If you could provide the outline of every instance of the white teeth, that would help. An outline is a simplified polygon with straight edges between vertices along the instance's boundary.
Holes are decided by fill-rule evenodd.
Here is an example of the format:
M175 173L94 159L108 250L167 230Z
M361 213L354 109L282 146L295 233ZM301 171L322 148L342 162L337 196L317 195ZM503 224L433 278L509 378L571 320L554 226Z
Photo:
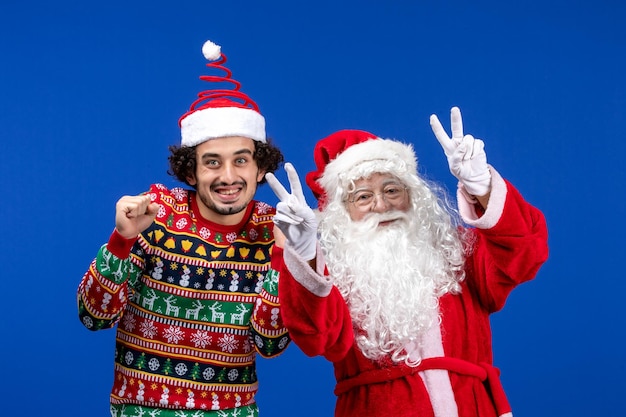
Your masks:
M236 190L228 190L226 191L221 191L220 194L229 195L235 194L238 191Z

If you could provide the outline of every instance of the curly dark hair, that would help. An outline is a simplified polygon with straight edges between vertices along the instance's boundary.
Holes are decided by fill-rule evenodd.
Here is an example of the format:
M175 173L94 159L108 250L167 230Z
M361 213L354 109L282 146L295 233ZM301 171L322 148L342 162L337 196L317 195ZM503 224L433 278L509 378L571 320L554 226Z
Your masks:
M170 169L166 172L170 175L189 186L193 186L188 182L187 178L195 174L196 166L196 146L179 146L173 145L169 147L170 153L169 157ZM260 170L267 172L275 172L284 161L284 157L281 151L277 147L273 145L270 138L269 137L265 143L254 140L255 149L253 157L257 164ZM264 176L259 184L265 184L266 180Z

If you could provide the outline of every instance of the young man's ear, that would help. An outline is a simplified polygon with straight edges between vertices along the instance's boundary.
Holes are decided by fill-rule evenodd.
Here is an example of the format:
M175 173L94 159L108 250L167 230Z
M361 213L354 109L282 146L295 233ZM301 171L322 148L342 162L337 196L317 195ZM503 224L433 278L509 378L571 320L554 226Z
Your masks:
M186 177L187 183L191 186L195 186L197 182L195 176L196 175L190 175Z
M259 170L258 174L257 175L257 183L260 183L264 178L266 171L267 170Z

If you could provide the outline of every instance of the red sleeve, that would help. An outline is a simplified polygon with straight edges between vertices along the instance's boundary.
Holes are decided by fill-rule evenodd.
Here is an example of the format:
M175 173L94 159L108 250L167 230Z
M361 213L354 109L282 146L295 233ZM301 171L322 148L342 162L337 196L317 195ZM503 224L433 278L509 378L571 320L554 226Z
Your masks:
M352 345L354 340L351 318L346 303L336 287L327 283L326 278L317 274L303 261L286 248L284 257L290 260L291 269L283 262L280 268L279 292L280 294L283 320L292 339L307 356L323 356L332 362L336 362L344 357ZM317 295L312 292L300 282L313 279L319 281L321 286L328 285L330 291L323 295Z
M546 222L543 214L536 208L526 202L520 194L510 183L506 182L506 197L502 214L494 226L486 229L476 229L476 241L472 255L468 260L469 278L473 280L467 285L473 285L477 291L482 303L489 312L498 311L503 307L507 297L513 288L519 284L533 279L541 266L548 258L548 236Z

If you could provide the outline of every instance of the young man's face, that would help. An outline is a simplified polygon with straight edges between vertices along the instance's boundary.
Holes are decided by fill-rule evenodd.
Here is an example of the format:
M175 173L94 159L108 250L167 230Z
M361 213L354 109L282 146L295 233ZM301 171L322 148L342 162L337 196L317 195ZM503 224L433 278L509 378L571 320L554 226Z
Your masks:
M255 148L254 140L248 138L236 136L223 138L211 139L196 146L196 169L195 176L188 178L189 184L196 187L200 211L203 217L216 223L230 225L240 222L248 204L254 197L258 182L262 180L265 172L261 171L253 157Z

